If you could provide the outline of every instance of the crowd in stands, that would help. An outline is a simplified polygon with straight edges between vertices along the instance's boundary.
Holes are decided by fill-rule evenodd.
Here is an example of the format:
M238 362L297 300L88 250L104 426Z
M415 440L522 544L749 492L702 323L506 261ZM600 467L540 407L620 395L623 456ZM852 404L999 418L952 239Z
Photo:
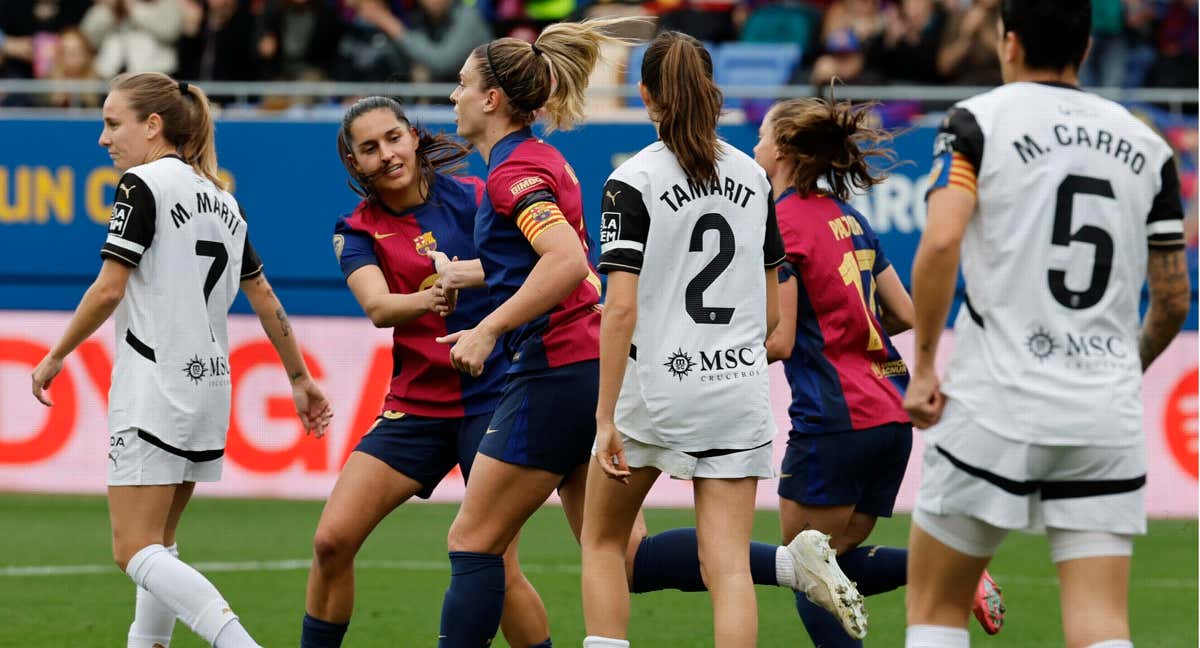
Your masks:
M160 71L191 80L229 80L452 81L470 49L496 36L533 39L543 26L558 20L617 13L655 15L657 28L681 30L715 46L730 42L793 43L801 53L790 76L790 82L823 84L835 77L846 83L896 83L990 85L1000 81L994 53L1000 0L816 0L773 2L758 0L660 0L652 2L561 0L121 0L0 0L0 78L105 79L124 71ZM1194 87L1197 79L1197 0L1094 0L1094 47L1083 74L1086 85ZM55 95L45 99L54 105L93 104L96 98Z

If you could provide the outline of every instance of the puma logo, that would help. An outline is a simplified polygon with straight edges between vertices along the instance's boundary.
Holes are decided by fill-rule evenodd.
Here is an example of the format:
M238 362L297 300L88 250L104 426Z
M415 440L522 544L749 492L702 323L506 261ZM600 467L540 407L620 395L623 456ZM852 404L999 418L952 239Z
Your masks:
M119 184L119 189L123 191L125 195L126 200L128 200L130 196L131 191L136 188L136 185L132 186L126 186L124 183Z
M609 199L611 203L615 205L616 197L622 192L619 190L615 192L609 191L605 191L605 196Z

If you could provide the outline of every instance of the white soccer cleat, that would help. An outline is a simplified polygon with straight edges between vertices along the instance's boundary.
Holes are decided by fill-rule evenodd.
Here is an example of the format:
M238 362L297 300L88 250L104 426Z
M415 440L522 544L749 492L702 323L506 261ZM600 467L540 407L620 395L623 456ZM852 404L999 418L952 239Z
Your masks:
M862 597L855 586L841 570L836 560L836 553L829 545L830 536L816 530L809 529L800 533L787 545L796 573L797 590L803 592L809 600L830 612L837 617L848 634L857 639L863 639L867 633L867 615Z

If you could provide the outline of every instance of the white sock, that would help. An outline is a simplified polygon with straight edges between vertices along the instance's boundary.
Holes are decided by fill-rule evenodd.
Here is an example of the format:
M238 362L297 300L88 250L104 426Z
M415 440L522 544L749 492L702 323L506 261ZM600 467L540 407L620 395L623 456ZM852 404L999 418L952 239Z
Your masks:
M779 586L797 589L798 585L796 578L796 574L793 557L788 549L783 546L776 547L775 562L775 566L777 581Z
M627 640L594 636L586 636L583 642L583 648L629 648L630 644Z
M261 648L248 633L236 618L227 623L219 632L214 643L214 648Z
M1131 640L1119 639L1112 640L1107 640L1091 644L1086 648L1133 648L1133 644Z
M146 589L139 586L136 590L135 614L128 633L127 648L169 648L177 615L173 612ZM168 553L177 558L179 554L177 544L166 547Z
M172 555L160 543L145 547L135 554L127 565L126 572L134 582L152 594L190 628L210 644L214 644L218 634L225 625L237 618L219 592L202 574Z
M907 626L905 648L968 648L970 643L969 634L965 628L959 628L943 626L925 625Z

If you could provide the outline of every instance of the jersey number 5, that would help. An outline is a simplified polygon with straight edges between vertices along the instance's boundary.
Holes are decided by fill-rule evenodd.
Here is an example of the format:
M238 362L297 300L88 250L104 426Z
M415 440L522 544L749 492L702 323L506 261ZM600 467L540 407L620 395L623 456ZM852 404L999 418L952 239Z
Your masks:
M1070 309L1085 309L1096 305L1104 295L1110 278L1114 251L1114 240L1105 230L1093 225L1085 225L1071 232L1074 201L1076 194L1092 195L1111 199L1115 197L1111 183L1107 180L1086 176L1068 175L1058 187L1051 241L1052 245L1069 247L1073 241L1093 245L1095 249L1091 280L1083 291L1074 291L1066 286L1066 270L1048 269L1048 281L1051 294L1057 302Z
M195 253L201 257L211 257L213 261L208 270L203 287L204 298L207 303L216 284L228 263L228 254L224 246L221 242L205 240L196 240Z
M704 234L710 230L716 230L719 234L719 245L717 254L688 284L685 291L685 306L687 314L698 324L730 324L735 308L729 307L712 307L704 305L703 293L732 262L735 252L735 238L732 230L725 218L718 213L706 213L699 218L691 234L689 251L694 252L702 252L704 248Z

